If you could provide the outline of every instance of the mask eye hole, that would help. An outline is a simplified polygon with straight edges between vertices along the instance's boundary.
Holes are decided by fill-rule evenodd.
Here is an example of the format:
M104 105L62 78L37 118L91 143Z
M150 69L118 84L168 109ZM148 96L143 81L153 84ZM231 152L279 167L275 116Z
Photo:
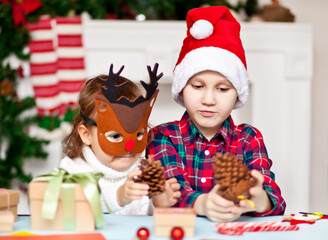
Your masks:
M118 143L123 141L123 135L121 133L114 131L110 131L105 133L105 138L106 136L107 140L113 143Z
M137 138L139 142L140 141L143 139L145 132L145 128L144 128L140 130L139 130L137 134Z

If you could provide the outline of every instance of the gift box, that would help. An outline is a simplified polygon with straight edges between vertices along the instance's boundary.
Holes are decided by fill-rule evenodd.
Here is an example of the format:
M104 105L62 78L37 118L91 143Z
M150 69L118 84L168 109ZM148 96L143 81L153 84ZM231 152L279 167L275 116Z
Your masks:
M31 217L31 229L36 230L67 230L88 231L92 231L104 224L104 218L100 201L100 194L98 186L98 179L96 179L95 174L90 173L80 174L73 174L71 175L62 169L56 169L49 174L40 176L32 181L29 185L29 197Z
M11 210L13 214L15 221L17 220L17 206L19 202L19 200L20 192L15 190L2 189L0 192L0 211Z
M0 232L9 232L13 231L13 225L15 218L14 214L9 210L5 210L7 211L0 211Z
M155 235L161 237L170 237L171 232L173 228L178 227L182 228L184 232L184 237L190 237L194 236L194 232L196 217L195 211L190 208L154 208L153 218L155 230Z

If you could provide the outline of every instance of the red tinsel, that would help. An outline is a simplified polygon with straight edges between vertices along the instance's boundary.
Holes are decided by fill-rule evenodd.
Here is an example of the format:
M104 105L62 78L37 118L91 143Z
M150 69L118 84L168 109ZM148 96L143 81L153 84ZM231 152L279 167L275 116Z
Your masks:
M25 25L26 21L25 19L25 15L34 11L42 5L42 4L43 3L38 0L0 0L0 2L4 3L8 3L12 5L12 15L14 23L17 26L21 24L21 25Z

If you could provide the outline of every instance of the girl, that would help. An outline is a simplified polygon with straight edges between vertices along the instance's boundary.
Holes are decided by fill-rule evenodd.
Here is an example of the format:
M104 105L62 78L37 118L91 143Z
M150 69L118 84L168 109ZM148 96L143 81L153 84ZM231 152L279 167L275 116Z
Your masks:
M148 65L149 76L151 80L149 84L141 82L145 88L147 95L143 97L138 87L131 81L118 75L122 72L124 65L117 73L113 73L113 65L111 65L109 76L103 75L90 79L80 93L79 98L80 113L74 118L72 131L63 141L65 157L60 163L60 167L72 174L86 172L101 173L105 175L98 181L102 194L102 203L104 211L108 209L116 214L137 215L144 215L152 213L153 204L160 207L168 207L174 205L180 196L179 190L180 186L175 178L167 180L165 184L165 191L151 199L147 196L149 187L147 184L135 183L132 179L141 173L138 167L141 154L145 150L147 142L147 126L150 113L158 92L156 83L163 74L157 75L158 63L152 72Z

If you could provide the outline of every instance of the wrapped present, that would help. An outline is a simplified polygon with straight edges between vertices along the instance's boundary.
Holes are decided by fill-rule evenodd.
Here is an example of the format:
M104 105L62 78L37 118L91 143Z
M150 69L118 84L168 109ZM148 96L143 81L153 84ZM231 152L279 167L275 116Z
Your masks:
M0 211L9 210L7 209L11 210L14 216L15 222L17 219L17 206L19 202L20 191L14 190L2 189L4 188L0 189Z
M161 237L170 237L171 232L173 228L179 227L183 229L184 235L186 237L190 237L194 236L194 232L196 217L195 211L190 208L154 208L153 218L155 230L155 235Z
M0 232L6 232L13 231L14 216L14 215L11 210L6 210L4 211L0 211Z
M100 197L100 192L98 184L98 181L102 174L85 173L77 174L69 174L63 169L56 168L54 171L36 178L29 184L29 198L31 214L31 229L38 230L67 230L88 231L92 231L97 227L101 227L104 223L104 217L101 206Z

